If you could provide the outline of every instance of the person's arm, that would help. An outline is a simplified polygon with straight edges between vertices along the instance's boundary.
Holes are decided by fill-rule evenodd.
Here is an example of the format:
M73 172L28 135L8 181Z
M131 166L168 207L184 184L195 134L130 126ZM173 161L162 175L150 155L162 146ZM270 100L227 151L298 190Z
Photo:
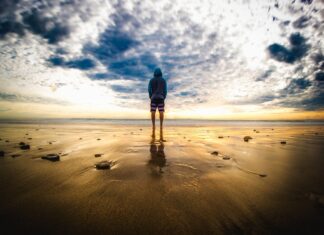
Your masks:
M148 89L149 97L151 99L152 94L152 90L151 79L148 85Z
M167 94L167 83L165 79L164 80L165 85L164 88L164 98L166 98Z

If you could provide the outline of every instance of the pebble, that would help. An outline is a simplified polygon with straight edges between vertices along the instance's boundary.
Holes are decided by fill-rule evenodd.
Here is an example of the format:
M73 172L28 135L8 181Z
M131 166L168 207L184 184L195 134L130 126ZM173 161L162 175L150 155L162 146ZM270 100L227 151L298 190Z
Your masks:
M10 156L13 158L20 157L22 155L18 154L14 154Z
M101 161L103 162L100 162L95 165L96 169L101 170L106 169L110 169L112 164L112 162L105 161Z
M97 154L93 155L96 157L100 157L104 154Z
M20 149L25 150L29 150L30 149L30 145L26 144L25 145L21 145L20 148Z
M288 142L284 141L279 142L282 144L286 144Z
M213 155L217 155L216 156L220 153L218 151L214 151L210 153Z
M250 136L246 136L243 138L245 142L247 142L253 138Z
M59 161L60 160L60 156L57 154L51 153L53 154L47 154L47 155L42 157L42 159L52 161Z
M0 157L4 157L5 153L4 151L0 151Z

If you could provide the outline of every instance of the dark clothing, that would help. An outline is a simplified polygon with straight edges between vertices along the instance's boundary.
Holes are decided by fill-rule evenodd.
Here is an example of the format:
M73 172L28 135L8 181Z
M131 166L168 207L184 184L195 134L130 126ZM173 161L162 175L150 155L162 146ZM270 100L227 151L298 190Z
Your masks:
M157 107L159 112L164 112L164 99L154 99L156 100L151 100L151 107L150 111L152 112L156 112Z
M155 77L151 79L148 86L148 90L149 96L152 101L154 100L163 99L163 100L166 98L167 94L167 84L164 78L162 77Z

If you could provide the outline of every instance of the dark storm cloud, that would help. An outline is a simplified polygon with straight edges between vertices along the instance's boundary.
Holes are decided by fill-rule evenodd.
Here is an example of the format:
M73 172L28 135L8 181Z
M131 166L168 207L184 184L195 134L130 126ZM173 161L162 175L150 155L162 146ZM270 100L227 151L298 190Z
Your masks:
M315 80L321 82L323 82L324 80L324 72L318 72L316 73L315 74Z
M308 5L312 3L314 1L312 0L300 0L301 3L308 4Z
M59 66L69 68L73 68L83 70L88 70L93 69L96 65L94 61L88 58L80 58L67 61L66 61L61 57L52 57L47 60L54 66Z
M48 9L54 6L50 1L37 1L25 2L16 0L14 1L1 1L0 20L0 39L2 39L9 33L14 33L20 36L25 35L25 31L29 31L46 39L47 39L50 44L55 44L69 36L70 32L69 27L65 24L63 19L60 19L59 15L52 15L48 14ZM21 15L22 20L19 19Z
M267 48L269 52L271 57L276 60L281 62L292 63L293 63L299 60L306 55L306 54L309 49L310 48L308 44L306 44L306 39L299 33L293 33L292 35L291 33L289 40L290 44L290 48L287 48L277 43L272 44Z
M298 94L304 92L304 90L311 86L311 82L308 80L304 78L297 78L299 79L295 79L291 80L287 87L284 89L283 89L282 93L285 95L291 95Z
M297 19L297 20L293 22L293 26L296 28L298 28L298 29L307 27L309 23L309 20L310 18L306 16L301 16L301 17Z
M26 26L27 30L28 29L35 34L39 35L46 39L47 39L50 44L54 44L60 41L69 35L70 31L68 27L57 21L57 19L53 17L48 17L44 16L42 10L40 10L36 8L34 8L29 12L25 12L22 14L23 18L23 22Z
M0 39L2 39L9 33L15 33L18 35L23 36L24 34L24 27L21 23L17 21L17 17L15 14L16 6L19 2L19 0L0 0Z
M83 49L84 53L90 53L103 63L109 62L113 58L120 57L125 52L131 48L135 47L140 44L135 38L135 33L137 28L140 27L140 24L136 18L125 10L120 3L116 5L116 12L110 17L113 21L113 25L108 27L104 32L100 35L98 45L89 44L85 45Z

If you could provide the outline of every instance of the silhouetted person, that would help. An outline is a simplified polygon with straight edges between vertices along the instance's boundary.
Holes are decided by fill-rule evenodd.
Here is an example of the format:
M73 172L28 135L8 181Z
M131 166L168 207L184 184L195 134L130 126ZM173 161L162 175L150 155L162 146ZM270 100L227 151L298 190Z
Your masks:
M150 81L148 87L148 91L151 102L151 106L150 111L151 111L152 129L152 136L154 139L155 135L155 114L157 108L159 110L160 126L160 140L163 140L163 130L164 108L164 101L167 95L167 84L165 80L162 76L162 72L160 68L156 68L154 72L154 76Z

